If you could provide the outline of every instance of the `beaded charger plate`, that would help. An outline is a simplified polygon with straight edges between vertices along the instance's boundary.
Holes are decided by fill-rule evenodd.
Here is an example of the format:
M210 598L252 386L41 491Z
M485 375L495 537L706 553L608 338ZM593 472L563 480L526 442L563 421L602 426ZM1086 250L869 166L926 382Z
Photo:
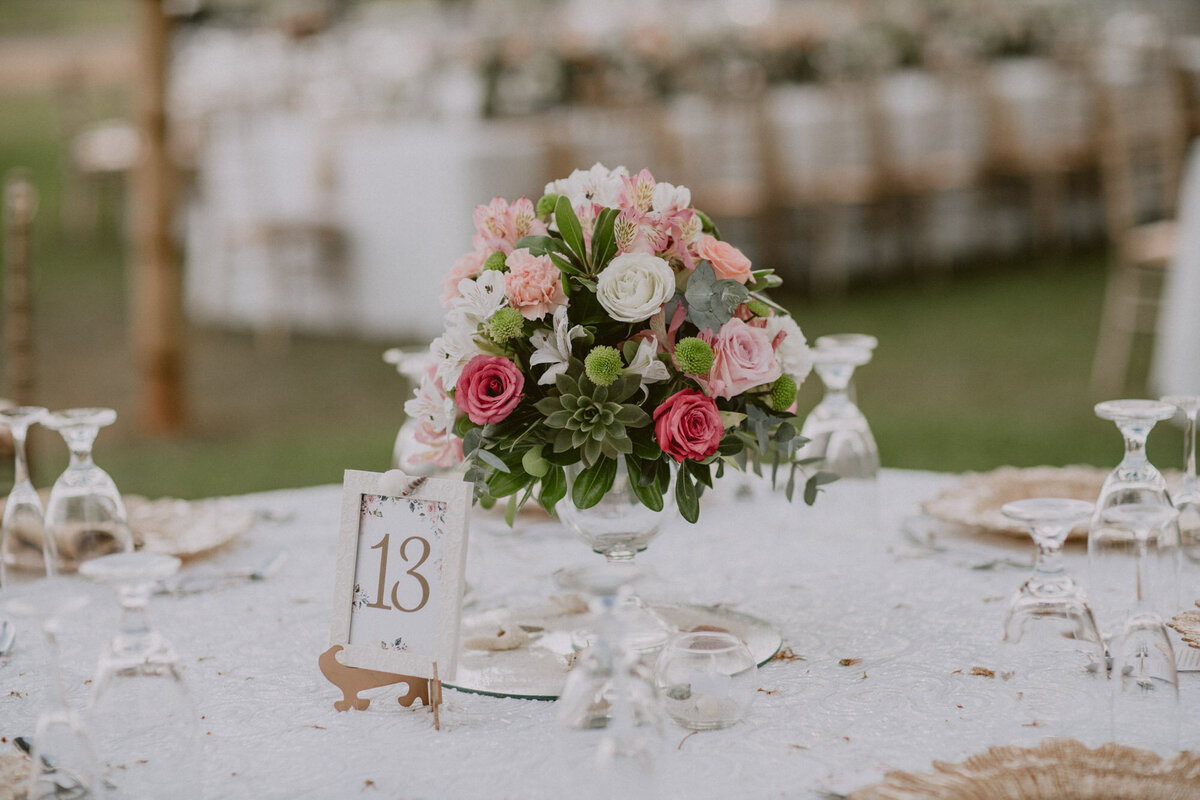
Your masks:
M931 773L890 772L881 783L852 792L847 800L1032 800L1115 800L1122 798L1145 800L1178 800L1195 797L1200 776L1200 754L1185 752L1167 760L1149 751L1113 744L1091 749L1074 739L1050 739L1033 748L995 747L957 764L934 762Z
M447 687L480 694L531 699L553 700L560 694L574 659L570 633L587 624L581 601L565 598L558 602L537 606L494 609L467 616L462 621L457 670L454 680L444 682ZM778 652L782 644L781 634L772 624L753 616L721 607L680 604L651 605L665 621L679 630L716 629L728 631L745 640L759 665L764 664Z

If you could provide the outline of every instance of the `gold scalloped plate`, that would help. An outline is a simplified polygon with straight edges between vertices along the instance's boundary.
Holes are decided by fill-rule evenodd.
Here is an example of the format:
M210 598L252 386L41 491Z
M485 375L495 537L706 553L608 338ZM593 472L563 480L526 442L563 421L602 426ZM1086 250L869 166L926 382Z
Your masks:
M1200 601L1196 602L1197 609L1184 611L1176 615L1167 625L1180 634L1182 641L1192 648L1200 649Z
M1059 800L1113 800L1117 798L1137 798L1141 800L1182 800L1200 795L1200 754L1186 752L1170 759L1163 759L1151 752L1114 744L1091 750L1075 739L1050 739L1033 748L995 747L957 764L934 762L930 773L889 772L882 782L850 793L849 800Z
M256 512L229 498L218 498L194 501L166 498L151 500L136 496L125 496L125 502L130 526L137 547L146 551L173 555L184 559L204 554L228 543L252 528L258 518Z
M923 512L939 520L986 532L1028 538L1027 527L1005 517L1000 510L1004 504L1013 501L1038 497L1057 497L1077 499L1093 502L1097 499L1109 470L1089 466L1076 465L1064 467L1040 467L1026 468L1002 467L987 473L967 473L957 485L922 503ZM1069 539L1087 539L1087 523L1072 530Z

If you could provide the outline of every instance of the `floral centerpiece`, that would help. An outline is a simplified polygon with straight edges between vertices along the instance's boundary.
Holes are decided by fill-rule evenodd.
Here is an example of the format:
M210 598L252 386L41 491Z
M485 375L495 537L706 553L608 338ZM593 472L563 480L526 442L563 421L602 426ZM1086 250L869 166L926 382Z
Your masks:
M693 206L688 188L656 181L646 169L635 175L598 165L549 184L536 206L526 197L510 204L501 198L475 208L474 250L458 260L444 279L445 331L431 345L434 362L404 409L419 422L418 440L429 447L421 457L442 468L466 460L466 476L484 505L507 497L509 520L532 497L550 513L566 495L578 508L594 507L615 484L621 460L636 500L654 512L663 509L666 492L673 491L682 517L697 521L700 495L731 465L744 470L769 461L773 479L784 478L789 501L801 474L809 504L830 475L812 471L799 453L798 419L793 417L797 388L811 370L810 352L798 324L765 293L781 283L771 270L754 268L746 256L722 239L709 218Z

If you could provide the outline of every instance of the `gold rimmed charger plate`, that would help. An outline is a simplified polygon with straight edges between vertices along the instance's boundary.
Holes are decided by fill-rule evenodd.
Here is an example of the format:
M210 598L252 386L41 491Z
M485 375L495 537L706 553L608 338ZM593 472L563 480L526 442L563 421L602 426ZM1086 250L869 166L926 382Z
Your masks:
M1092 749L1073 739L1050 739L1032 748L994 747L957 764L934 762L930 773L914 773L899 771L888 773L882 782L850 793L849 800L1039 800L1116 800L1125 798L1143 800L1181 800L1198 796L1200 784L1200 754L1186 752L1167 760L1151 752L1115 744Z

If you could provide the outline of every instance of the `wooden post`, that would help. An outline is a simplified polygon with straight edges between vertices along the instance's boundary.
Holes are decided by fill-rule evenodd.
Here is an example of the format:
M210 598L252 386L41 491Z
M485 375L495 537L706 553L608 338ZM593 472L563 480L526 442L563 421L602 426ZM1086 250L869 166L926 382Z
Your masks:
M171 233L174 216L174 169L168 150L166 95L170 25L161 0L138 0L139 11L135 89L136 126L139 133L139 156L131 178L131 206L133 226L133 272L132 333L138 374L141 412L144 427L151 433L179 432L184 425L183 380L183 321L180 271Z
M4 190L5 258L5 296L8 304L6 334L8 349L8 374L12 400L18 405L33 405L33 352L30 291L29 287L32 241L32 224L37 208L37 192L24 170L14 170L6 177Z

